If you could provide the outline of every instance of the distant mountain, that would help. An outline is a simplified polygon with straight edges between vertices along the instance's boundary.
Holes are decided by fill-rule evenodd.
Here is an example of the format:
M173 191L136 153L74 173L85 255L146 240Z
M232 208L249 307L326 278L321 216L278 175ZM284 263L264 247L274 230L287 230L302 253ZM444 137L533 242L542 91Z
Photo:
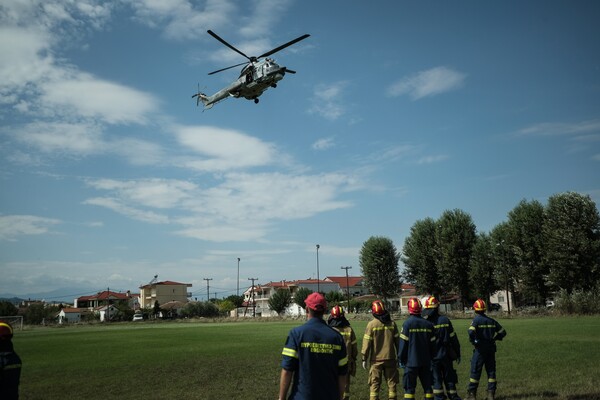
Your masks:
M72 304L75 298L88 295L92 295L98 293L102 289L79 287L75 288L70 287L56 289L46 292L18 294L6 293L0 293L0 300L5 299L12 302L14 298L17 303L24 300L43 300L49 303L59 303L64 302Z

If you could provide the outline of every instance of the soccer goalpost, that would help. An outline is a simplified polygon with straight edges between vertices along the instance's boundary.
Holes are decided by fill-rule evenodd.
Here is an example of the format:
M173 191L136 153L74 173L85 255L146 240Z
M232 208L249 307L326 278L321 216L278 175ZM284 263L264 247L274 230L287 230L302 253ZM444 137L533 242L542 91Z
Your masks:
M23 316L0 316L0 321L6 322L10 324L12 326L13 330L20 329L18 330L23 330Z

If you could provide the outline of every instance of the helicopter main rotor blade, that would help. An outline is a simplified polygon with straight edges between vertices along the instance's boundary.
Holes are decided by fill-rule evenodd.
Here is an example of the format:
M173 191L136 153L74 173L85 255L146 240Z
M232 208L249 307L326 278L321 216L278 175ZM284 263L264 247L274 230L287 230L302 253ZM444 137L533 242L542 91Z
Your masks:
M252 61L252 59L242 52L233 46L217 35L217 34L210 30L206 31L212 36L223 44L239 54L243 56L249 60Z
M224 68L208 73L208 75L210 75L224 71L232 68L240 66L246 64L248 64L248 62L245 62L238 64Z
M269 56L281 50L298 42L305 39L310 36L308 33L297 38L278 47L257 57L258 58L268 57ZM244 53L239 52L242 54Z

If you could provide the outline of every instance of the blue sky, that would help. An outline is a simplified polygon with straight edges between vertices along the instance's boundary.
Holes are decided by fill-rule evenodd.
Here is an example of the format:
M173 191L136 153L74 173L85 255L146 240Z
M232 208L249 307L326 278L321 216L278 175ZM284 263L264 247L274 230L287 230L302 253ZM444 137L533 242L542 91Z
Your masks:
M158 273L159 279L191 283L195 298L206 296L206 277L219 297L237 292L237 257L241 258L239 286L246 287L252 277L260 282L316 277L316 247L319 243L319 276L343 275L342 266L352 266L351 275L360 274L358 255L363 242L373 235L390 237L400 251L413 222L457 208L471 215L479 231L490 231L521 199L545 201L553 194L573 190L600 199L600 3L593 1L418 2L398 1L361 2L239 1L10 1L0 4L0 294L26 295L61 288L83 295L104 289L136 291ZM207 72L245 61L206 33L209 28L248 55L258 55L308 32L311 37L273 55L277 62L297 71L263 94L258 105L243 99L229 99L204 112L191 98L197 87L211 95L237 78L238 67L209 77Z

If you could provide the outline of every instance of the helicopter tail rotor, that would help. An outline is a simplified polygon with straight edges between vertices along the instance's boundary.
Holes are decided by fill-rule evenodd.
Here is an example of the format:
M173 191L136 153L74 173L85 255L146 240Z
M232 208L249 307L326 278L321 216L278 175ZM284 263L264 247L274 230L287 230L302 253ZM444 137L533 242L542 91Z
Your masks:
M196 105L199 106L200 102L202 102L205 108L206 109L207 109L211 108L213 104L211 104L207 105L207 104L209 100L207 96L204 93L200 92L200 88L198 83L198 91L193 96L192 94L192 98L196 98Z

